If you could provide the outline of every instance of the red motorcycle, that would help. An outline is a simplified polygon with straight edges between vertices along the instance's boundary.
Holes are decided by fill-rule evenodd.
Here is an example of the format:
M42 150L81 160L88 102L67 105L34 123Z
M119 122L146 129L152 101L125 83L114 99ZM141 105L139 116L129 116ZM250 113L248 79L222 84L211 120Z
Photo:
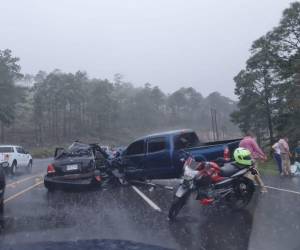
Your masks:
M250 176L251 175L256 175L257 172L254 166L248 167L242 166L232 163L228 163L221 167L214 162L197 162L192 157L188 157L184 164L184 172L182 180L175 194L174 199L170 208L168 216L170 220L173 220L178 214L187 201L191 194L195 194L195 199L205 206L222 204L234 209L240 209L245 207L250 201L255 190L255 186Z

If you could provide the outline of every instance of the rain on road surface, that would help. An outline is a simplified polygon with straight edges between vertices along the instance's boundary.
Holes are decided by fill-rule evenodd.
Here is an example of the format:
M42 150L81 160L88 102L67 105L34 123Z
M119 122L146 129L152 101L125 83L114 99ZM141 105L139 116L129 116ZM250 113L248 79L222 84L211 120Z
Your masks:
M194 200L190 200L188 204L180 213L177 220L171 223L167 219L167 214L172 198L173 192L169 190L160 188L149 188L149 186L123 187L110 188L103 190L76 192L59 191L49 194L42 184L42 178L49 160L35 160L32 174L18 173L15 178L8 177L5 198L5 209L0 236L0 249L16 244L22 249L22 244L49 241L57 242L93 239L109 239L126 240L154 245L172 249L239 249L263 250L271 249L300 250L300 178L285 179L275 176L269 176L265 178L266 185L279 188L280 190L269 189L269 193L263 194L256 192L254 198L248 208L239 212L231 213L207 211ZM169 186L176 186L177 180L156 181ZM287 192L292 189L297 192Z

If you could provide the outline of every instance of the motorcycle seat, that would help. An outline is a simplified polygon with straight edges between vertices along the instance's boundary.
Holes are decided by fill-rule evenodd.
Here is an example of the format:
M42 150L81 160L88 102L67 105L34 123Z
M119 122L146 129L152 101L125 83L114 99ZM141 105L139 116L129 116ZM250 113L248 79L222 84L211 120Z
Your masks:
M229 177L231 176L240 170L238 167L230 163L226 164L225 163L223 167L221 167L221 176L225 177Z

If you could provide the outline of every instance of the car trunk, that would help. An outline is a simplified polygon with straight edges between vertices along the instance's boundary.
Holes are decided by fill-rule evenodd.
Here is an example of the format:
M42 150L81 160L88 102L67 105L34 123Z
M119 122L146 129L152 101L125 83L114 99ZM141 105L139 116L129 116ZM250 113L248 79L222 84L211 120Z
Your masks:
M54 161L53 165L55 169L57 175L69 175L84 174L88 173L93 172L95 166L94 161L92 157L87 158L79 157L65 157L65 158Z

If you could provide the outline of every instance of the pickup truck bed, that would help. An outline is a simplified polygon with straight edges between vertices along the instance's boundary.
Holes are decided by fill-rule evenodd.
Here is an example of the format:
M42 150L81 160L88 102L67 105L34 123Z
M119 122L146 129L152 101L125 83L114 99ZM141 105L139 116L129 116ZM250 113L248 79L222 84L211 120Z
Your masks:
M231 139L233 140L229 140L217 141L211 142L201 143L201 145L197 147L189 148L185 149L185 150L193 155L197 161L219 161L219 163L222 163L222 160L226 161L224 158L224 152L225 148L227 148L229 153L228 158L232 159L234 150L237 148L241 139ZM221 151L222 155L219 155Z

